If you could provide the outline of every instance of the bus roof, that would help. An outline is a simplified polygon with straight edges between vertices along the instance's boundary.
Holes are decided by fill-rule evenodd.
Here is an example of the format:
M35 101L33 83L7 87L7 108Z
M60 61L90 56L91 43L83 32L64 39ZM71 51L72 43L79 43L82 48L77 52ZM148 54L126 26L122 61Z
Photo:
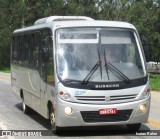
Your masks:
M76 20L95 20L89 17L83 16L49 16L51 17L47 17L39 19L36 21L35 21L34 25L39 24L47 23L55 21L68 21L73 20L71 21Z
M124 28L135 29L135 28L132 24L124 22L116 21L111 21L95 20L73 20L75 21L71 20L66 20L64 21L56 21L45 23L40 24L36 24L32 26L20 29L15 30L14 33L19 33L27 31L40 29L45 28L49 28L53 29L54 27L54 29L70 27L107 27L120 28Z
M61 22L59 21L55 22L55 27L58 26L59 28L68 27L111 27L115 28L113 27L120 28L130 28L135 29L135 27L131 24L126 22L114 21L109 21L97 20L93 20L91 21L76 21L72 22L74 21Z

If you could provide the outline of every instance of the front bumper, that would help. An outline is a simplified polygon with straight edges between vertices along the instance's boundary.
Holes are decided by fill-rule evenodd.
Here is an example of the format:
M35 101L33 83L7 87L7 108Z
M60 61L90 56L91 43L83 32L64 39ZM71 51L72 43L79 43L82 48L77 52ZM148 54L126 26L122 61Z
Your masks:
M116 104L99 105L95 104L84 104L68 102L58 98L58 102L56 106L55 116L56 118L56 125L59 127L63 127L82 126L90 126L111 125L130 124L139 123L143 123L147 122L149 114L150 106L150 101L151 95L150 95L145 99L132 102ZM108 121L106 122L85 122L81 114L82 111L88 111L86 112L93 111L99 111L100 108L104 109L109 108L117 108L117 111L126 110L132 110L131 114L127 120L125 121L123 120L122 122L121 120L113 122ZM65 107L72 107L73 111L72 115L66 115L64 112ZM139 108L140 104L144 104L148 107L147 108L145 112L141 112Z

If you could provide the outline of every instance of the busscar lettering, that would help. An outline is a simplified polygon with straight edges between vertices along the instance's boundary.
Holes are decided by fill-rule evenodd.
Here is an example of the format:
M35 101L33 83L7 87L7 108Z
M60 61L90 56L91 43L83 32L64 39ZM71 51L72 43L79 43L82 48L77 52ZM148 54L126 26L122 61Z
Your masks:
M118 88L119 86L119 84L104 84L102 85L95 85L95 88L113 88L111 87L115 88Z

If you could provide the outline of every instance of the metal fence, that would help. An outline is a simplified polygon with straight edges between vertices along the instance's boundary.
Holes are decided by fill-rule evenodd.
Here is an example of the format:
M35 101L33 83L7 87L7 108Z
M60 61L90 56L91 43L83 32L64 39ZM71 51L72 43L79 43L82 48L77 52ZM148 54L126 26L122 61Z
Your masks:
M160 73L160 62L148 62L147 65L148 72L153 73Z

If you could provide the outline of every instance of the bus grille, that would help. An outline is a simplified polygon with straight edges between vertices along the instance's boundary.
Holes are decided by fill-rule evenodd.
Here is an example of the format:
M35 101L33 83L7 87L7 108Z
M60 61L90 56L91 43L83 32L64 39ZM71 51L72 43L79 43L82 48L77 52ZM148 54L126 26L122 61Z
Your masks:
M83 119L86 123L101 122L113 122L126 121L128 120L133 110L131 109L127 109L129 110L118 110L116 115L99 115L99 111L81 111L81 114Z
M100 101L103 102L101 101L106 102L106 96L75 96L77 100L82 101ZM122 95L114 96L110 96L110 102L115 101L127 100L131 100L136 98L137 94L134 94L130 95Z

